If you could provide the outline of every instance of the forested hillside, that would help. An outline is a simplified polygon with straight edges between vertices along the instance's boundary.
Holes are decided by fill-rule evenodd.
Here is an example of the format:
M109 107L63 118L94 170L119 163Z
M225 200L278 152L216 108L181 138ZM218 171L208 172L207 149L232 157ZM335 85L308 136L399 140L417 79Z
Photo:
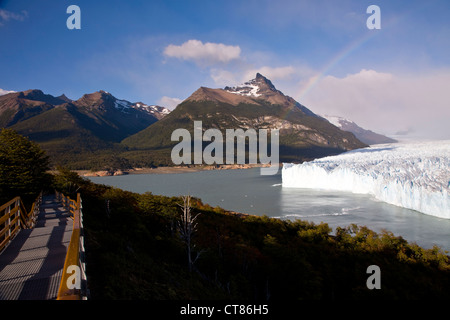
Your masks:
M196 225L191 235L191 269L188 264L186 239L180 238L183 207L183 199L176 197L172 198L150 194L137 194L106 186L96 185L73 175L69 179L66 174L56 175L57 181L73 186L77 185L82 194L85 221L89 287L93 299L268 299L272 300L305 299L450 299L450 270L449 257L437 247L426 250L386 231L378 234L363 226L353 225L335 230L333 236L327 223L316 225L306 221L284 221L279 219L232 213L219 208L213 208L197 199L191 199L192 218L197 217L192 226ZM369 275L366 268L371 265L377 265L381 271L381 289L369 290L366 284Z

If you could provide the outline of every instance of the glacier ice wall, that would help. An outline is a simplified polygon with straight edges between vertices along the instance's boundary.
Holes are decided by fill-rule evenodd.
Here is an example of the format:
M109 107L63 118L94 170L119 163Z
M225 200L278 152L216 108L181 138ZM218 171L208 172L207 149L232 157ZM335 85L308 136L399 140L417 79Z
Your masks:
M307 188L346 191L357 193L371 194L382 201L395 205L419 211L426 214L450 220L450 140L444 141L432 141L400 143L377 145L344 153L336 156L322 158L300 164L283 164L282 175L282 187Z

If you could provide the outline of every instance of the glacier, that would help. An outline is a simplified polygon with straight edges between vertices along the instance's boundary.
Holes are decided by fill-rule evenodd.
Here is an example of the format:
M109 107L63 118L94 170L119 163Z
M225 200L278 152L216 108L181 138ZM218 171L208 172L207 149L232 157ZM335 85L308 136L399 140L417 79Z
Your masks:
M379 200L394 205L418 211L428 215L450 220L450 140L442 140L440 141L421 141L374 145L366 148L349 151L336 156L330 156L299 164L283 163L282 174L282 188L304 188L342 191L372 195Z

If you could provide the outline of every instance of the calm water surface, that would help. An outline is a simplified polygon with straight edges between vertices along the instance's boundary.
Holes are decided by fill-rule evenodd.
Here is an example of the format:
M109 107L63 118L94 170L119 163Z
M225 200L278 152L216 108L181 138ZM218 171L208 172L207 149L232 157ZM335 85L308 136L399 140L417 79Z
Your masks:
M450 251L450 220L433 217L412 210L394 206L379 201L368 195L355 194L342 192L286 188L282 187L281 173L271 176L261 176L259 168L240 170L219 170L172 174L139 174L105 177L89 177L93 182L112 186L139 193L150 191L154 194L170 196L189 195L201 198L203 202L229 210L246 213L294 220L299 219L312 221L316 223L325 222L334 230L338 226L344 227L353 223L364 225L377 232L383 229L393 232L396 236L401 236L410 242L414 242L426 248L430 248L435 244L446 250Z

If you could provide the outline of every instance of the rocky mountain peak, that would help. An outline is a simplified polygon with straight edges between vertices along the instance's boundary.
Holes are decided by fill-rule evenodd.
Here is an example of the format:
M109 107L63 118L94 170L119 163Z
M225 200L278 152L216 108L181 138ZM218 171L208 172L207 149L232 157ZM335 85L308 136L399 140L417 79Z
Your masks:
M279 92L272 83L272 82L261 74L257 73L255 78L240 85L232 87L225 87L224 90L228 91L228 92L245 96L254 97L262 97L267 94L275 92Z
M277 91L277 90L270 80L265 77L259 73L257 73L255 79L254 79L249 82L252 82L258 85L260 89L260 90L264 90Z
M55 98L57 98L61 100L67 102L71 102L73 101L69 98L63 93L63 94Z

